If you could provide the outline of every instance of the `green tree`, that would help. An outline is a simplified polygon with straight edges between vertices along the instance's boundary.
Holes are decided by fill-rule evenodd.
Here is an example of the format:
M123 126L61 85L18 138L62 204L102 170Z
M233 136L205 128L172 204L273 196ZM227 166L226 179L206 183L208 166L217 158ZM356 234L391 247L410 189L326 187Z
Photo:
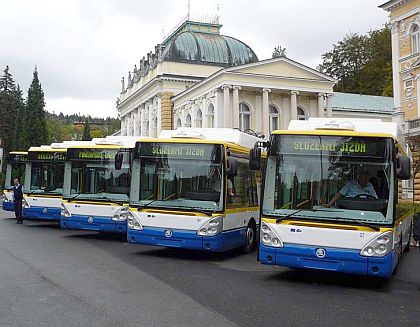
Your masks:
M25 151L28 149L24 147L22 136L22 133L24 125L26 110L25 102L23 96L23 91L21 90L19 85L17 85L16 95L18 100L19 105L18 110L16 121L15 138L15 149L18 150Z
M272 58L282 57L286 57L286 48L282 47L279 45L275 47L272 55Z
M385 95L392 96L392 62L391 37L389 25L379 30L371 31L365 35L354 34L356 33L346 35L343 39L333 46L332 50L322 55L322 62L317 69L339 80L334 89L339 92L369 94L374 95Z
M38 75L37 67L34 68L33 79L29 88L24 117L22 124L22 148L28 148L32 146L39 146L48 142L48 135L45 117L45 105L44 94Z
M17 88L14 80L7 65L0 79L0 138L2 141L2 145L6 154L14 149L15 145L16 127L20 104L20 100L19 95L20 89Z
M86 117L84 126L82 140L84 141L88 141L92 140L90 130L89 121L89 117Z

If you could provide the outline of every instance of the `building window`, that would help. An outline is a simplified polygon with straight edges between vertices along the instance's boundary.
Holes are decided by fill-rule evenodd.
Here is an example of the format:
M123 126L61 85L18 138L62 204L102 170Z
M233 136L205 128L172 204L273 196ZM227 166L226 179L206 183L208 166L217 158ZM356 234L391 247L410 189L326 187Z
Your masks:
M191 126L191 115L189 114L187 114L186 119L185 127L186 127L190 128Z
M178 118L176 124L176 126L177 128L182 127L182 122L180 118Z
M198 109L196 113L195 126L195 127L200 128L202 127L202 113L201 109Z
M418 24L414 24L411 29L411 37L412 53L415 54L420 53L420 29Z
M149 129L149 121L146 121L146 127L145 134L146 136L150 136Z
M212 128L214 127L214 121L215 113L214 106L215 105L211 104L208 106L207 113L207 127Z
M297 110L297 119L300 120L307 120L307 117L304 109L300 107L298 107Z
M246 131L244 130L250 129L250 121L251 113L249 107L244 103L240 103L239 112L239 129L242 131Z
M274 106L270 105L269 108L269 129L270 133L275 130L277 130L281 127L279 125L280 119L279 112L277 108Z

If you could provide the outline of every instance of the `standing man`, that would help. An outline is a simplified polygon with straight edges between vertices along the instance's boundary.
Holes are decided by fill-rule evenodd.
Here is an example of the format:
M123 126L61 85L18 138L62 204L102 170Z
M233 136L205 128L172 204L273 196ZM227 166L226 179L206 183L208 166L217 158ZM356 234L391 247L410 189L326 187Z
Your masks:
M20 184L20 180L18 177L14 178L14 184L13 191L14 201L15 215L17 222L15 223L21 224L23 223L22 212L22 206L23 196L22 185Z

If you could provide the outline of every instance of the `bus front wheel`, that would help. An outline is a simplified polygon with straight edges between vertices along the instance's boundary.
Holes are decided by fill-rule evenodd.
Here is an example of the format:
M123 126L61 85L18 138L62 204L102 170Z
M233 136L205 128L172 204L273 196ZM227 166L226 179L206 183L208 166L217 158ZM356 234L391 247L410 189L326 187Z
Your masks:
M257 236L256 231L256 225L254 221L252 219L248 224L248 225L246 229L246 235L244 249L244 253L249 253L253 250L255 249L256 245Z

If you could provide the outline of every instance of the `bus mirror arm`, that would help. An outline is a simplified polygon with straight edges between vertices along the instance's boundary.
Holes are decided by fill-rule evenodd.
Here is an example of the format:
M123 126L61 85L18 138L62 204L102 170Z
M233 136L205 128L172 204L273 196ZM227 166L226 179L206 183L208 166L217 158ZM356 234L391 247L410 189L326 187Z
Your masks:
M249 168L252 170L259 170L261 167L261 148L257 147L253 147L255 148L250 149L249 156Z
M397 178L401 180L409 180L411 176L410 158L407 156L401 156L397 158Z
M116 170L121 170L123 161L123 156L124 156L123 152L120 152L120 151L115 154L115 161L114 165Z

